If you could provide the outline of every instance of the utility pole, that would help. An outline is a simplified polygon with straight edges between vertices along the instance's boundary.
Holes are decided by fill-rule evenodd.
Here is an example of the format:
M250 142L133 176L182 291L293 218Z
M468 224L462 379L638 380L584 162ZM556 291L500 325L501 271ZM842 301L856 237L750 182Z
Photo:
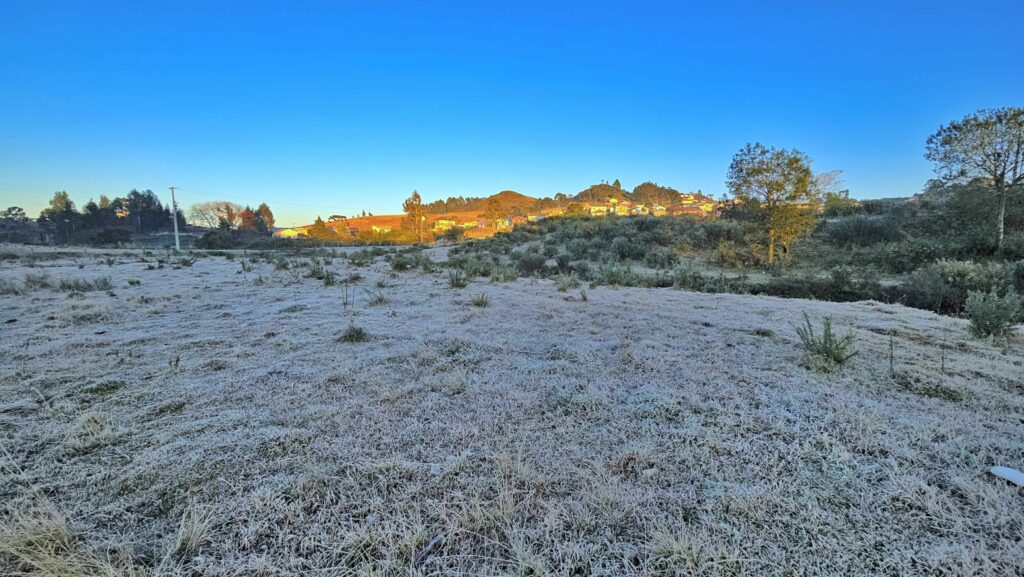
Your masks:
M175 243L175 248L176 252L181 252L177 218L178 214L178 210L175 197L175 193L176 187L173 186L169 188L172 194L172 217L174 229Z

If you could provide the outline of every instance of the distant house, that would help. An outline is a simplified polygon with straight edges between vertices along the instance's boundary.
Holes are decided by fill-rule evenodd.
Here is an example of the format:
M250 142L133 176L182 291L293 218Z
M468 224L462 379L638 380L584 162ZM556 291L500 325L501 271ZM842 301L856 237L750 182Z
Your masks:
M495 221L495 228L502 230L507 230L512 228L511 218L501 218L496 220Z
M306 234L305 228L298 227L296 228L288 228L280 229L274 232L274 236L282 238L296 238L302 236Z
M662 216L667 213L667 209L665 206L658 204L653 204L651 207L650 214L657 216Z
M526 224L529 222L528 217L522 216L514 216L510 218L510 222L512 226L518 226Z
M392 231L392 227L388 226L383 226L371 225L371 231L376 234L380 234L381 235L389 233Z
M604 216L608 214L609 207L604 205L591 205L587 207L587 208L591 216Z
M625 216L630 214L631 209L631 205L628 203L619 203L614 206L614 214L619 215Z
M456 221L448 219L439 219L433 222L433 230L436 232L442 232L442 233L455 228L457 224Z
M548 216L543 214L538 215L534 214L536 215L528 215L527 218L528 222L536 222L548 218Z
M469 222L464 222L458 225L460 228L465 229L469 229L478 228L480 224L476 221L467 221Z

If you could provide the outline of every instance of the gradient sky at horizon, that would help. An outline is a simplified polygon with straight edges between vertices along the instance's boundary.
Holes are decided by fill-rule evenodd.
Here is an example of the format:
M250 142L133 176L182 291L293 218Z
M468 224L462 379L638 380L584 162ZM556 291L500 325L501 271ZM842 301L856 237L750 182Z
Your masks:
M223 198L250 205L266 200L284 225L308 223L317 215L396 212L414 188L428 201L449 196L485 196L507 188L533 196L574 193L598 181L620 179L627 188L646 180L720 196L731 155L748 141L798 148L813 157L815 170L842 169L851 194L860 198L904 196L918 192L933 172L923 157L924 139L941 124L981 108L1024 105L1024 2L972 2L528 2L67 2L6 0L0 10L0 206L21 205L34 217L55 190L67 190L79 206L91 198L149 188L169 202L168 186L180 186L180 204Z

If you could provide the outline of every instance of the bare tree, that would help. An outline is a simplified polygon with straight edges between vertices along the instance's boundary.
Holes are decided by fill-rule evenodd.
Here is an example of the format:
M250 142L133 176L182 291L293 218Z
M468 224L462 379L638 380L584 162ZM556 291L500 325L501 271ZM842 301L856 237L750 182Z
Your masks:
M209 228L223 228L234 229L240 226L244 208L240 205L226 201L212 201L193 205L190 210L190 220Z

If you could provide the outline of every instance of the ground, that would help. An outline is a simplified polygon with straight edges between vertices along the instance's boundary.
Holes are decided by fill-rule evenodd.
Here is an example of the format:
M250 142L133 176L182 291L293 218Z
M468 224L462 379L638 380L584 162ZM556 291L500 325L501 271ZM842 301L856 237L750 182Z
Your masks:
M1 246L0 276L10 294L0 295L0 443L0 573L64 575L1018 575L1024 554L1024 492L987 472L994 464L1024 469L1024 358L1021 338L996 343L969 338L966 321L873 301L845 304L656 289L588 288L558 292L553 282L525 279L503 284L475 278L465 289L450 289L445 271L392 273L384 259L357 269L338 253L326 267L338 274L334 286L304 276L310 259L291 255L292 269L216 256L157 264L167 253L33 251ZM815 325L830 315L841 332L854 331L858 353L843 369L828 374L805 369L795 327L806 313ZM62 291L60 280L110 278L110 290ZM489 307L473 306L478 294L489 296Z

